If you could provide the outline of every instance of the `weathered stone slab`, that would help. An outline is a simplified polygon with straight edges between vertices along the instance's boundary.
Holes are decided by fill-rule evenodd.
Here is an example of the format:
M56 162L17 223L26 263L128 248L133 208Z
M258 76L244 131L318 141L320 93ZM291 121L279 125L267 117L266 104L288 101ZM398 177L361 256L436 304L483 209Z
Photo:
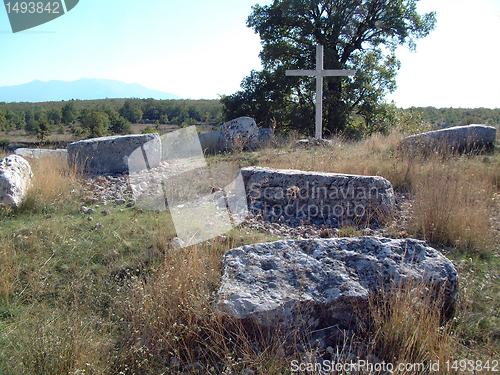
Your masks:
M309 139L303 139L295 141L294 146L295 147L303 147L316 146L331 147L333 146L333 142L329 140L323 139L311 138L307 138Z
M15 154L24 157L33 158L54 157L67 158L68 154L67 149L41 149L23 148L19 148L15 150Z
M224 312L235 318L244 320L255 320L259 325L271 327L277 326L290 327L301 323L310 331L334 326L343 329L351 329L356 323L356 312L367 312L369 297L375 296L382 290L389 292L405 283L424 286L432 298L442 297L443 314L450 319L456 306L458 288L458 274L451 261L424 242L412 239L395 239L368 237L321 239L295 241L291 240L249 245L229 250L223 258L223 274L214 307L216 311Z
M217 146L220 136L221 132L219 131L213 131L215 132L211 132L200 134L199 137L200 142L203 152L206 153L213 154L217 152Z
M479 124L472 124L472 125L452 127L418 134L404 138L402 142L403 147L411 151L420 150L438 150L443 149L447 150L452 148L459 151L468 151L476 149L487 148L492 147L496 140L496 127Z
M25 159L18 155L10 155L0 160L0 205L15 207L19 207L25 197L33 176L30 165Z
M253 150L263 148L274 147L276 143L276 139L275 138L273 129L267 128L259 128L256 140L255 140L249 144L249 149Z
M362 176L316 172L308 172L293 170L284 170L256 167L248 167L241 170L245 185L249 210L255 214L263 214L264 218L271 221L280 219L292 225L299 225L301 221L307 221L320 225L324 224L334 227L349 225L383 224L390 219L395 208L395 201L393 188L390 182L382 177L372 176Z
M129 168L128 157L137 149L142 149L143 153L147 158L146 164L151 168L157 167L161 160L161 140L159 134L155 133L150 134L136 135L113 136L90 139L72 143L68 147L68 160L71 166L75 166L80 170L90 173L121 173L128 172Z
M217 145L217 150L222 151L228 151L248 149L253 144L258 143L258 128L254 119L247 117L241 117L225 123L220 128L220 136Z
M200 134L199 139L204 153L208 153L212 154L227 151L232 151L235 149L254 150L262 148L271 147L275 146L276 142L273 130L269 128L259 128L255 131L253 119L245 120L250 118L242 118L241 122L248 122L251 130L236 130L234 129L226 130L226 138L221 137L222 131L218 131ZM254 134L251 136L246 136L249 134Z

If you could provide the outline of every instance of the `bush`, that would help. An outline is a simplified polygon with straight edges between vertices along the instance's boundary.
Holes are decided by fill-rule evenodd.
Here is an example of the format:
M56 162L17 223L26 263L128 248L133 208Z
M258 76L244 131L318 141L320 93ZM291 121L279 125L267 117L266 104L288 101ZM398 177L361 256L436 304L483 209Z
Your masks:
M108 131L110 124L109 116L106 113L99 110L83 110L82 114L80 119L82 128L87 129L89 132L90 137L100 137L106 134Z
M26 133L31 134L35 134L38 132L39 126L38 122L32 118L26 122L25 129Z
M432 130L430 125L424 122L421 112L420 112L413 108L407 109L395 109L394 122L393 128L405 135L412 135L420 133L427 131Z
M158 133L158 130L148 125L141 133L142 134Z
M111 121L110 130L115 134L128 134L132 133L133 129L132 124L126 119L120 116Z
M159 123L160 122L162 124L168 124L169 120L168 116L167 115L163 115L161 116L160 117Z
M7 139L0 139L0 149L7 150L8 150L9 140Z

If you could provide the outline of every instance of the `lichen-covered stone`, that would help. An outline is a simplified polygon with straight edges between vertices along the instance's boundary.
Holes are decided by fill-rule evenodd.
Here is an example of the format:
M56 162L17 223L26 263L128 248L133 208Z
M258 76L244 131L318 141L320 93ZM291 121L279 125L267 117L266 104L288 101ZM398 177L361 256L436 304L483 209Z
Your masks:
M19 207L24 199L31 183L32 177L33 177L30 165L25 159L18 155L10 155L0 160L0 205L15 207Z
M142 149L144 157L143 163L151 168L157 167L161 160L161 140L159 134L151 133L152 134L135 135L113 136L89 139L71 143L68 147L68 160L71 166L73 166L88 173L98 174L115 173L123 173L129 171L129 157L136 149Z
M447 150L452 149L460 151L468 151L476 149L487 148L492 147L496 140L496 127L479 124L472 124L472 125L452 127L418 134L407 137L403 139L402 144L405 150L414 151L421 150L425 151L432 150Z
M256 139L251 143L249 144L248 148L254 150L264 148L274 147L276 144L276 140L275 138L273 129L267 128L259 128L258 131Z
M217 151L226 151L241 150L249 148L252 145L258 142L259 131L257 126L255 120L249 117L241 117L225 123L220 128L220 136L218 140L217 147Z
M369 296L374 296L382 290L389 292L405 283L427 287L431 297L441 296L443 312L446 317L451 317L456 305L458 289L458 274L451 261L422 241L410 239L394 239L369 237L282 241L249 245L229 250L223 258L223 273L214 308L235 318L245 320L255 320L260 326L295 326L299 321L310 331L334 326L351 330L360 316L354 312L367 312Z
M297 222L306 221L319 225L326 224L333 227L344 225L364 225L368 224L381 225L390 219L395 208L395 201L393 188L390 182L382 177L374 176L364 176L291 170L285 170L257 167L246 167L241 170L245 185L249 210L255 214L261 214L267 219L272 220L281 218L285 221Z

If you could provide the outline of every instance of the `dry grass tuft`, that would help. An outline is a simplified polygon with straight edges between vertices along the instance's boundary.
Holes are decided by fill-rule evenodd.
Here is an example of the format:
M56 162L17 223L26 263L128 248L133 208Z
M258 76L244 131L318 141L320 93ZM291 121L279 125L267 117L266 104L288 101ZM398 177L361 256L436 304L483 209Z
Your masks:
M121 292L126 297L115 301L114 312L117 320L123 322L123 335L118 342L113 371L145 373L212 373L238 373L247 368L257 368L259 374L279 374L287 364L286 358L278 353L284 353L284 334L273 329L268 332L256 329L250 332L240 323L212 311L211 305L220 277L220 259L225 249L214 243L209 246L195 246L178 250L168 249L163 264L155 272L150 280L135 278L127 281Z
M46 375L87 374L109 374L109 365L105 365L109 359L111 340L105 336L106 332L103 328L96 331L94 327L99 324L98 319L84 316L75 311L49 310L44 306L38 306L38 308L21 317L18 324L8 328L10 343L21 355L16 357L16 361L6 363L9 373L24 373Z
M400 186L407 173L408 165L404 161L398 150L399 143L403 136L397 132L392 132L388 137L377 134L360 142L348 141L338 138L331 139L333 147L288 148L286 152L282 149L268 150L263 153L260 159L260 166L284 169L294 169L308 171L318 171L322 172L382 176L390 180L394 186Z
M9 304L10 297L13 290L15 281L17 277L16 260L17 255L15 249L12 245L10 235L0 235L0 242L3 246L0 246L0 305L3 301L3 303Z
M492 206L492 198L495 192L490 176L491 170L475 160L455 157L445 161L431 159L415 167L413 171L412 181L413 191L413 204L409 229L413 233L433 243L441 245L455 247L464 251L482 251L491 245L493 239L491 230L490 217Z
M165 365L172 370L196 362L196 355L201 349L196 349L198 336L202 330L204 318L209 314L211 298L220 277L220 249L216 246L193 246L178 250L169 249L161 266L154 273L151 280L135 278L127 281L123 288L123 292L128 298L116 300L114 308L116 316L121 320L127 322L124 327L124 334L120 341L120 349L117 353L116 371L139 371L143 368L159 370L165 369Z
M370 299L369 307L372 325L366 334L370 337L369 350L387 363L393 363L396 374L411 374L426 373L429 363L439 361L443 364L447 360L455 357L457 340L451 329L451 324L447 323L443 324L441 312L441 298L435 298L436 293L431 293L423 281L412 285L408 284L400 284L390 292L383 292L378 296ZM404 368L404 372L398 368L399 363L403 365L410 364L425 364L426 368Z
M70 168L66 159L58 157L44 157L39 159L33 158L29 159L33 175L32 185L26 199L26 205L31 208L36 207L45 207L52 204L58 200L62 201L71 196L71 191L75 188L77 181L77 176L75 171Z
M207 341L208 357L209 361L214 364L219 364L219 373L248 373L272 375L282 374L296 354L296 340L293 340L297 332L291 329L285 332L278 327L272 327L266 328L260 327L253 322L240 322L225 316L212 315L205 329L209 336Z

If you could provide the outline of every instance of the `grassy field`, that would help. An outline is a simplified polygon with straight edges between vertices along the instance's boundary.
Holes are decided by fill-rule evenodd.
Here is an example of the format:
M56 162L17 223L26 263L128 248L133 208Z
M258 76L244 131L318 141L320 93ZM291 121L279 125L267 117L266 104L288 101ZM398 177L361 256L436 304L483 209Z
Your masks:
M279 238L243 227L232 230L225 241L211 241L176 251L169 244L175 233L169 212L142 211L124 206L85 204L95 209L92 222L81 212L82 200L88 193L83 190L80 177L56 160L45 159L31 164L36 179L25 203L19 210L0 209L0 374L291 374L291 362L313 354L314 348L297 349L284 344L294 332L263 332L251 336L239 325L213 313L211 306L221 273L221 260L225 251L234 247ZM361 340L368 342L368 354L390 363L441 362L440 373L465 373L458 368L447 371L444 362L464 359L491 363L479 373L494 373L491 362L500 358L500 250L498 245L500 226L500 154L458 155L405 156L397 149L401 134L393 133L388 136L375 135L361 142L352 142L335 139L333 148L292 149L291 140L283 140L279 148L210 157L209 162L227 161L243 166L251 165L382 176L391 181L401 200L399 214L387 229L388 236L425 239L455 262L460 276L460 298L458 311L451 321L443 324L432 304L420 304L413 291L403 290L386 297L390 304L371 303L370 310L374 324L346 341L346 346L334 349L348 354L350 343ZM407 370L396 373L428 373ZM107 216L100 212L105 209L111 211ZM346 228L342 233L357 233Z

